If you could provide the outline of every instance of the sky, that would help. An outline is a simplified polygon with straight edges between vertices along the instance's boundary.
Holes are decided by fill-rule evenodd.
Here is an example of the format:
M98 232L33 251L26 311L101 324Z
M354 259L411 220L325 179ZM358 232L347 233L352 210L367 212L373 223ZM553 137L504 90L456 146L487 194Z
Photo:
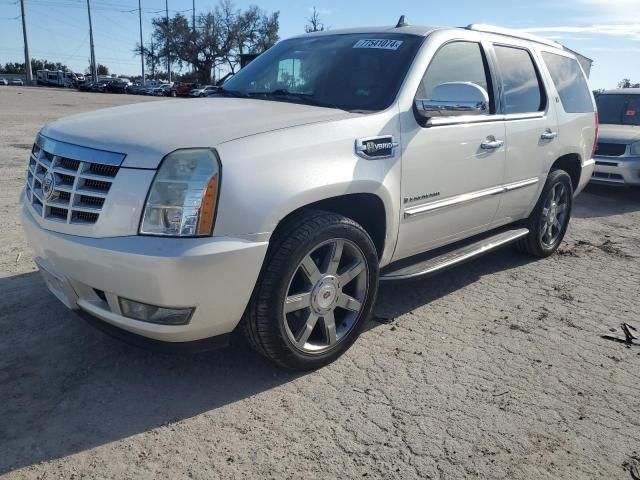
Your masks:
M308 0L234 0L238 8L257 5L267 12L280 11L280 37L285 38L302 33L313 6L317 7L323 22L332 29L376 25L394 25L402 13L410 24L423 25L465 26L471 23L484 23L525 30L551 38L594 60L590 83L593 88L614 88L624 77L640 83L640 0L546 0L528 1L506 0L393 0ZM63 62L75 71L84 71L88 65L89 45L86 0L25 0L31 57ZM135 75L140 73L140 59L132 52L139 39L138 0L91 0L96 61L107 65L112 73ZM19 0L0 0L0 63L24 61L22 31ZM146 42L151 34L151 19L164 13L165 0L141 0L143 11L143 34ZM168 0L170 14L180 11L191 16L192 0ZM218 0L195 0L197 12L205 12L214 8Z

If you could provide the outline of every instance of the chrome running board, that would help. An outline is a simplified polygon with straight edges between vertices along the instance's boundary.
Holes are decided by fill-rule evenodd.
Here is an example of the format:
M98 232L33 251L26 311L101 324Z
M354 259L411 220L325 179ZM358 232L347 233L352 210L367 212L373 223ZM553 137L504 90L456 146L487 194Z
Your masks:
M379 280L384 281L402 280L420 277L436 273L460 264L481 255L492 251L521 239L530 233L527 228L514 228L516 229L503 230L499 233L484 238L478 241L455 248L425 259L424 255L412 263L408 264L412 259L403 260L384 269Z

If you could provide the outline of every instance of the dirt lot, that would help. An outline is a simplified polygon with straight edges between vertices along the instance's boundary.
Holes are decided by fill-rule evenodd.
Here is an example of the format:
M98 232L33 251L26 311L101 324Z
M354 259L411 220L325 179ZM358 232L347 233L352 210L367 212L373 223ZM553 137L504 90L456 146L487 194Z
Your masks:
M434 278L382 287L375 320L348 354L330 367L304 375L283 373L241 344L220 352L196 356L163 356L128 347L85 325L49 294L40 278L22 233L16 203L25 178L28 150L41 124L68 114L151 98L0 87L0 477L7 478L419 478L483 478L528 479L586 478L631 479L630 468L640 469L640 347L629 347L599 338L603 334L622 335L619 326L624 320L640 328L640 191L590 187L577 201L568 237L558 255L540 262L511 250L498 252Z

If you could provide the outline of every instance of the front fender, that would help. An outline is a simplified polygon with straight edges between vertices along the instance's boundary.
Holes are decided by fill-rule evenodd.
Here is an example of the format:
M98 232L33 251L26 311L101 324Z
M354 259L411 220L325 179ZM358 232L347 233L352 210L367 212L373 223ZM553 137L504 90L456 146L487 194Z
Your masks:
M395 157L370 161L355 154L355 139L380 135L393 135L398 138L397 114L387 111L374 115L364 115L353 118L285 129L252 136L219 145L217 149L222 163L222 179L215 235L249 235L262 234L268 238L280 221L290 213L305 206L325 199L360 193L374 194L383 202L385 209L386 237L383 260L393 253L399 224L401 156L397 149Z

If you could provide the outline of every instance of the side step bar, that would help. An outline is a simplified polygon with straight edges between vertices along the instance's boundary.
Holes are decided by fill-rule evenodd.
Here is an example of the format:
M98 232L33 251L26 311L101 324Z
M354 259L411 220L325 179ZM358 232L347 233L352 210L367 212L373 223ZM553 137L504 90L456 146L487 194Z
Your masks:
M487 253L514 242L528 235L530 231L526 228L518 228L504 231L482 239L473 243L464 245L454 249L426 259L421 255L421 259L411 264L407 265L407 261L401 261L399 266L394 268L394 265L390 265L390 269L382 272L381 281L403 280L420 277L436 273L460 264L483 254Z

